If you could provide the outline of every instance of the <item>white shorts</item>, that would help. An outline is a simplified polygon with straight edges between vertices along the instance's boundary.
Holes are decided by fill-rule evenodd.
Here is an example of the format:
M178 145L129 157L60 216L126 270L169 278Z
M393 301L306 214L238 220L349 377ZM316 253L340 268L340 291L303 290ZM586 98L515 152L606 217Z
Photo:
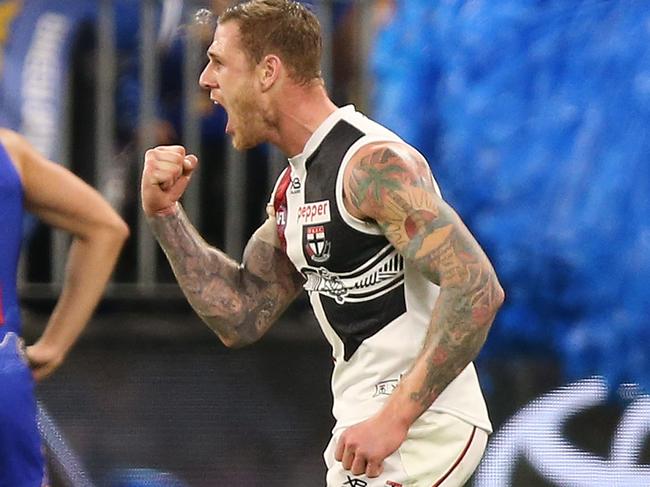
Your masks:
M334 455L338 438L346 428L336 430L324 453L327 469L327 487L463 487L477 467L484 453L487 443L488 433L481 429L449 414L428 412L411 427L407 438L400 448L385 460L383 473L379 477L371 479L364 475L356 476L342 468L342 464L334 459Z

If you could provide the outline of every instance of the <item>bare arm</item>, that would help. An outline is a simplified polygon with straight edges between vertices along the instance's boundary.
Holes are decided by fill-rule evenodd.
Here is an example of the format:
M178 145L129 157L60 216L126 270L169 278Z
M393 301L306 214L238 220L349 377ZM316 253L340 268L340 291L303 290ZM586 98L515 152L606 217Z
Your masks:
M28 348L28 355L36 378L40 379L50 374L61 363L89 320L102 295L123 244L128 235L128 227L103 198L96 191L63 167L47 160L32 148L26 140L13 132L1 130L0 138L7 149L20 175L24 189L26 207L47 224L71 233L73 237L67 260L64 283L60 297L42 335L34 345Z
M219 250L208 245L189 222L180 204L172 215L149 218L151 229L165 252L180 286L192 307L201 318L228 347L239 347L252 343L262 336L295 298L302 288L303 279L283 251L274 244L275 222L269 218L254 234L247 245L241 265Z
M376 221L386 236L402 255L430 280L440 286L440 294L435 304L422 351L387 404L386 410L389 415L400 419L407 427L428 408L446 387L477 355L483 344L496 313L503 301L504 295L491 264L479 245L453 210L437 195L427 163L414 151L403 144L390 143L372 146L357 154L347 169L345 182L346 202L351 212L359 217Z
M166 254L181 288L195 311L228 347L239 347L252 343L261 337L299 293L304 280L280 247L272 214L251 238L244 253L243 263L239 264L222 252L206 243L189 221L178 201L185 190L198 163L195 156L187 155L183 146L162 146L146 151L142 181L142 197L143 207L152 231Z

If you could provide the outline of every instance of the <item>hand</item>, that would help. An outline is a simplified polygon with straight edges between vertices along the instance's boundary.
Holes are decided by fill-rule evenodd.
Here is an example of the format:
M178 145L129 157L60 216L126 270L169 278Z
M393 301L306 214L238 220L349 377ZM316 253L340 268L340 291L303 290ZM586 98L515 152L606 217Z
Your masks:
M176 204L186 189L192 173L199 162L195 155L187 155L184 147L176 145L177 146L159 146L149 150L145 153L143 174L141 183L142 203L146 216L165 215L172 213Z
M26 356L31 368L33 377L37 382L49 376L60 366L64 359L64 355L58 348L46 345L40 342L37 342L33 345L26 347Z
M336 460L342 462L343 468L350 471L354 475L365 475L370 478L378 477L383 471L383 461L400 447L407 435L408 428L400 424L392 418L387 418L380 414L346 429L338 440L335 455Z

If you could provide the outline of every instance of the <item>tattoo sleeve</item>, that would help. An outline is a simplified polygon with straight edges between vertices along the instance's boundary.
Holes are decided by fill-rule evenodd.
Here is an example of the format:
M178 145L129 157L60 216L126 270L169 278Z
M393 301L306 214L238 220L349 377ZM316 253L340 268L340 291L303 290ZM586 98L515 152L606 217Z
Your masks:
M303 279L283 251L259 238L256 232L250 240L244 253L243 263L239 264L222 252L206 243L189 221L179 204L178 210L170 216L148 218L149 225L165 253L180 286L193 309L227 346L238 347L252 343L263 335L297 295L302 287ZM274 223L268 220L265 225Z
M408 151L405 147L385 144L351 162L347 177L350 208L358 213L375 220L389 240L403 256L430 280L440 286L440 294L435 304L423 349L400 387L408 388L407 400L416 403L419 413L427 409L453 379L475 358L483 344L495 315L503 300L503 293L490 262L478 244L453 210L439 197L426 161Z

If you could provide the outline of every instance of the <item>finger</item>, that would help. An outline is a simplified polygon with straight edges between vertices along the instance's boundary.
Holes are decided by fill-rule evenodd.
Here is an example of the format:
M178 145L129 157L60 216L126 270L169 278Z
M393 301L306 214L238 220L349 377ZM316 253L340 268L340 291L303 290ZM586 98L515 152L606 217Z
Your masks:
M342 465L345 470L350 470L353 464L355 457L355 452L353 448L349 446L345 448L345 450L342 457Z
M363 475L366 471L366 460L364 456L360 454L356 454L352 463L350 471L355 475Z
M337 442L337 444L334 457L335 457L335 460L341 462L343 458L343 456L345 449L345 443L344 436L342 436Z
M190 154L184 157L183 164L183 175L188 176L194 171L198 164L198 159L194 154Z
M160 160L152 162L149 167L149 171L151 178L151 184L159 184L163 190L168 190L178 179L183 173L183 161L180 156L176 156L178 160L172 161L160 161Z
M178 159L173 161L167 160L156 160L147 165L151 174L157 179L159 183L170 180L174 181L183 174L183 159L178 156Z
M372 478L378 477L383 471L383 462L378 462L374 460L369 460L367 463L365 472L367 477Z
M189 176L181 176L174 184L170 186L168 193L170 199L177 201L182 196L186 189L191 179L191 175Z
M162 153L166 152L169 153L174 153L181 156L181 157L185 157L186 153L185 147L180 145L166 145L155 147Z
M184 156L174 151L170 151L164 150L159 147L148 150L145 154L144 163L145 161L145 167L152 167L157 168L161 166L174 166L182 168Z
M150 184L160 184L170 179L174 179L182 174L182 158L176 154L172 159L168 157L162 161L154 150L149 150L145 156L145 163L143 171L143 182L145 181Z
M153 163L152 164L153 169L159 171L169 173L175 176L181 176L183 169L183 159L178 158L180 159L176 161L165 161L161 160Z
M154 172L150 179L150 184L153 186L158 186L164 191L168 190L177 182L178 178L168 174L164 174L156 172Z
M145 152L145 162L149 161L166 160L175 160L173 159L181 160L185 156L184 149L182 152L178 150L171 150L167 147L163 146L157 146L157 147L149 149Z
M178 180L178 178L171 174L154 171L152 181L152 185L159 185L162 190L165 191L169 191Z

